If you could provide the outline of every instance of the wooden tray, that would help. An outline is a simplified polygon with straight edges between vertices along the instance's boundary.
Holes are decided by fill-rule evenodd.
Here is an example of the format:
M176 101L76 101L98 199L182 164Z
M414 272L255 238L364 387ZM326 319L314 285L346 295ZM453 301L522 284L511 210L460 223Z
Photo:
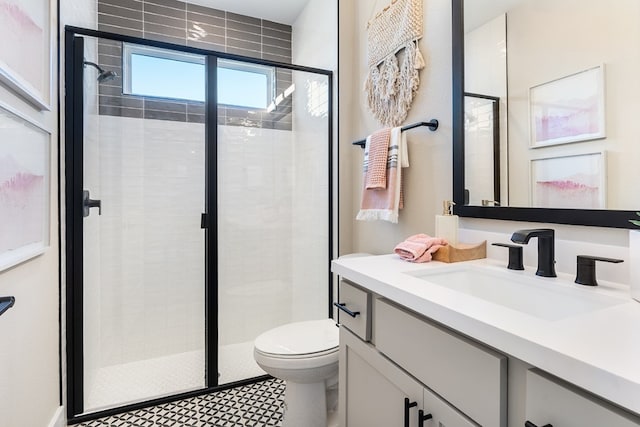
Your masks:
M433 260L449 263L465 261L486 258L486 240L482 242L474 244L459 243L455 246L449 245L441 248L433 254Z

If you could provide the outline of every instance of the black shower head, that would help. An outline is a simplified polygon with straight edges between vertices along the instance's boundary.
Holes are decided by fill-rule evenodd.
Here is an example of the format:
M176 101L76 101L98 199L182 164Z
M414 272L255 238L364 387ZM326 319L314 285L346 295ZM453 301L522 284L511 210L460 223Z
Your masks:
M117 77L118 77L117 73L113 71L104 71L99 74L96 80L100 83L104 82L109 81Z
M113 71L107 70L102 69L100 66L95 63L89 61L85 61L83 62L84 66L89 65L93 66L94 67L98 70L99 74L96 80L100 83L106 82L118 77L117 73Z

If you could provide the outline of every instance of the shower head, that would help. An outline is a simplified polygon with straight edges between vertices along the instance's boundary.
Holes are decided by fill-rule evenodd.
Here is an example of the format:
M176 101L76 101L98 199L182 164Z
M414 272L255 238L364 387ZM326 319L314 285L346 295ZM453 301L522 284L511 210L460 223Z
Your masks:
M111 70L100 73L96 80L100 83L104 82L109 81L117 77L118 77L117 73Z
M107 70L102 69L100 66L95 63L88 61L84 61L83 66L90 65L96 68L99 73L98 77L97 78L98 83L102 83L108 81L109 81L117 77L118 77L117 73L113 71Z

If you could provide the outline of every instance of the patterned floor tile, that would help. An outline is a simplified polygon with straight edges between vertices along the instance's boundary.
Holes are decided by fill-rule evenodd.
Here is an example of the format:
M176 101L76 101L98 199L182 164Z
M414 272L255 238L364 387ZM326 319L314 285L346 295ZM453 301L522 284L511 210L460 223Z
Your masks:
M165 404L78 424L79 427L231 427L239 426L250 427L280 427L282 423L281 413L284 396L285 385L282 380L274 379L249 385Z

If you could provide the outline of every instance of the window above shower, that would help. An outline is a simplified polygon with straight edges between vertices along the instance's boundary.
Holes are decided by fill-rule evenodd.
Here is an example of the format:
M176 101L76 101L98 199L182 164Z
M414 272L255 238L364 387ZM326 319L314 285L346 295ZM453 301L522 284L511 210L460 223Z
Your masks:
M97 29L137 37L283 63L292 63L292 25L286 24L176 0L144 0L124 3L119 0L98 0ZM100 115L200 123L205 121L204 94L204 60L202 55L195 60L189 56L169 57L153 52L138 52L134 49L131 56L126 54L127 44L101 39L98 43L95 62L123 77L98 86L98 103ZM292 130L292 99L293 83L291 71L286 69L235 64L220 60L218 72L218 123L222 125L241 126L287 130ZM144 90L136 88L136 70L128 76L127 63L131 59L135 68L142 71L139 75L141 82L159 82ZM187 86L175 86L176 76L194 75ZM132 86L125 82L130 77ZM200 91L193 93L196 86Z
M123 47L123 94L129 95L155 97L165 99L183 100L204 102L205 66L203 56L126 43ZM275 67L221 59L218 62L217 78L218 82L218 104L231 107L266 110L275 98ZM175 76L180 76L183 80L178 83Z

